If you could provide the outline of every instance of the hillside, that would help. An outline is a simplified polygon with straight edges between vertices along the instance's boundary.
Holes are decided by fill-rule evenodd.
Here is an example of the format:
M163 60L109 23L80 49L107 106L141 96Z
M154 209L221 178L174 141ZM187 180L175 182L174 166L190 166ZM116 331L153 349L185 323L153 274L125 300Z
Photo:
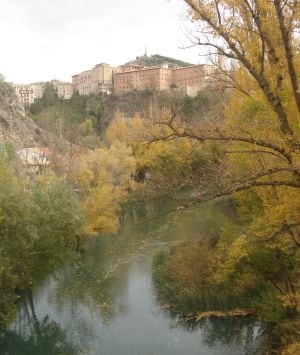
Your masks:
M61 134L66 139L72 143L92 148L98 145L106 130L110 123L117 114L121 114L125 117L130 118L137 114L142 118L146 118L154 114L159 116L163 111L177 107L181 107L181 118L187 121L196 120L212 120L220 115L226 95L225 94L215 95L214 91L204 89L195 98L176 96L172 96L165 92L157 92L149 90L141 91L133 91L119 95L114 93L110 95L94 94L87 96L81 96L75 93L70 100L62 100L53 94L51 99L44 97L32 104L29 110L29 115L39 127L58 136Z
M146 66L157 66L168 65L170 69L171 68L180 67L184 67L192 65L193 64L189 63L169 57L160 55L158 54L157 54L149 56L145 55L138 57L134 60L127 63L125 64L134 64Z
M54 146L61 150L66 146L66 142L60 140L52 134L43 130L30 118L26 117L22 106L18 101L13 89L11 85L0 79L0 143L10 143L15 150L27 147L44 146Z

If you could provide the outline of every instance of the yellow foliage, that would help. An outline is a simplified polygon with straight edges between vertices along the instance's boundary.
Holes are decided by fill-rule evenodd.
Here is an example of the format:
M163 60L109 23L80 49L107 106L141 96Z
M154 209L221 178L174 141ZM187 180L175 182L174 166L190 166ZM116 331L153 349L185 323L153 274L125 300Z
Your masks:
M112 234L116 232L118 228L119 224L118 214L119 208L119 197L116 190L112 185L106 183L102 184L91 189L89 194L82 204L82 208L87 220L86 227L86 233L89 235L96 235L100 233L108 233Z
M220 282L225 281L228 276L235 271L237 264L243 259L248 256L248 245L246 237L243 235L239 237L231 244L230 248L221 243L220 244L218 249L220 254L222 252L222 263L219 262L219 266L215 277L216 281ZM225 251L226 255L223 254Z
M129 191L135 188L132 177L134 173L136 164L130 148L123 143L117 141L108 148L101 148L89 152L81 156L77 164L77 168L72 178L79 188L82 193L83 202L82 206L86 219L86 233L92 235L99 233L115 233L119 225L119 220L118 215L120 211L120 204L125 201Z
M292 344L291 344L285 349L280 353L283 355L293 355L300 354L300 342L296 342Z

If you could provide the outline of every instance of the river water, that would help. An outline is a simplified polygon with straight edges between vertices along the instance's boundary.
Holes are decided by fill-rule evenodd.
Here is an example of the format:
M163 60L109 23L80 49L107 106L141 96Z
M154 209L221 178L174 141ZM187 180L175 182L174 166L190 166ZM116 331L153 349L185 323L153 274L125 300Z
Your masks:
M82 258L68 263L54 275L49 276L39 288L26 296L20 306L18 316L2 340L4 347L0 353L8 355L62 354L139 355L149 354L162 355L203 354L208 355L259 354L260 327L257 321L248 318L218 319L207 319L200 322L184 322L177 316L165 310L158 304L152 282L152 259L156 252L182 241L198 239L213 228L215 224L224 224L231 217L227 204L209 204L197 209L179 211L171 214L164 214L163 210L169 208L167 203L142 205L126 216L124 223L117 236L106 236L87 241L86 250Z

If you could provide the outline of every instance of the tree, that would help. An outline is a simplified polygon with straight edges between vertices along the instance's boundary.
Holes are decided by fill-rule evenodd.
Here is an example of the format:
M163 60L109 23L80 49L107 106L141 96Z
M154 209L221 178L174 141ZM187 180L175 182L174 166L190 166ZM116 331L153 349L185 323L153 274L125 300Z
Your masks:
M240 67L246 70L263 94L277 116L281 132L285 135L293 135L292 123L286 109L283 93L284 89L291 89L298 112L300 111L300 99L298 78L296 72L297 64L297 57L295 45L295 30L298 24L299 16L299 6L297 0L275 0L268 2L261 0L236 0L232 1L218 0L199 1L195 0L184 0L190 9L192 17L200 24L202 36L197 40L197 44L213 49L218 53L238 63ZM250 95L239 83L233 86L239 88L246 94ZM230 81L235 83L234 77L229 76Z
M19 291L33 286L49 273L64 263L68 255L75 251L77 244L76 236L81 235L82 223L81 212L75 195L67 185L53 175L45 175L38 178L29 188L27 183L17 175L11 164L0 157L0 278L0 322L9 322L14 314Z
M289 317L297 315L300 284L298 280L299 265L300 227L300 142L299 119L300 108L299 93L299 54L297 50L297 37L296 30L299 25L299 3L295 0L184 0L188 7L189 15L197 28L197 35L193 37L193 45L205 46L210 56L221 55L231 62L231 68L217 67L213 75L231 89L231 99L225 110L224 120L193 124L184 123L179 120L176 112L157 123L165 128L164 132L157 135L154 141L167 141L185 139L203 143L212 141L222 144L223 157L219 169L219 182L210 191L198 189L198 194L184 205L191 206L209 199L232 195L245 206L250 194L254 194L260 203L259 214L252 214L247 223L248 227L245 241L239 233L227 243L225 257L231 268L222 272L238 282L250 272L259 273L276 292ZM230 255L230 250L235 250L233 260Z
M299 102L297 69L300 63L295 44L297 39L294 31L298 24L299 7L297 1L286 1L274 0L270 2L259 0L250 1L246 0L210 0L204 1L186 0L190 15L199 27L200 35L194 43L209 49L209 54L213 54L212 49L236 63L232 70L225 71L219 67L220 78L226 77L226 81L235 89L230 103L227 108L226 123L191 126L176 123L176 114L160 123L168 128L168 133L157 138L161 140L171 140L181 138L188 138L202 142L211 141L224 142L224 154L230 156L227 161L227 166L234 161L243 159L244 163L234 167L232 177L222 184L221 189L213 193L211 197L223 196L257 187L286 188L290 191L296 191L300 188L299 149L299 119L300 107ZM200 202L203 196L198 196L195 202ZM246 174L242 174L246 167Z
M130 147L126 147L124 143L116 142L108 148L97 149L81 156L71 179L81 192L82 202L82 209L86 219L86 233L89 235L95 235L101 233L115 233L119 225L119 214L121 210L121 203L124 202L129 191L133 190L134 184L132 177L135 170L135 161Z

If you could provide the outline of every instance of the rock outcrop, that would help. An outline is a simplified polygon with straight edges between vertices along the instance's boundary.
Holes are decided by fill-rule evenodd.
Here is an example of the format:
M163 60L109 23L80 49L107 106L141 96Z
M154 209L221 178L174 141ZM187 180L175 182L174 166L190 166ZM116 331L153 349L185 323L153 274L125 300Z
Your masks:
M18 100L15 94L13 87L0 79L0 143L10 143L15 150L31 147L43 146L46 147L54 147L58 150L62 151L66 147L68 143L51 134L51 133L45 131L38 127L36 123L25 115L25 111L22 105Z

